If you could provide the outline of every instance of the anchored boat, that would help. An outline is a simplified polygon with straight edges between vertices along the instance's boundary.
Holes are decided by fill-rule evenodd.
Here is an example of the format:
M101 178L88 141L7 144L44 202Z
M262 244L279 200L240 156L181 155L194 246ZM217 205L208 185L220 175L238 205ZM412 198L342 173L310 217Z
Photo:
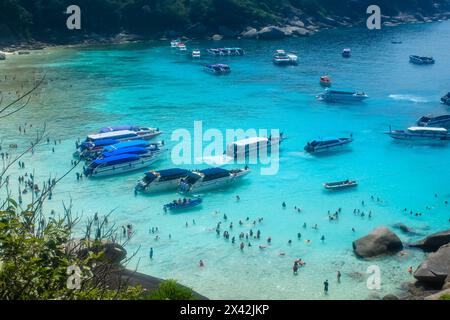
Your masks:
M344 180L344 181L333 182L327 183L324 184L325 189L330 190L339 190L355 187L358 185L357 181L348 180Z
M414 64L422 65L429 64L434 64L435 62L434 58L432 57L421 56L415 55L410 55L409 57L409 61Z
M340 91L337 90L326 89L324 93L321 94L317 97L321 100L323 100L329 102L360 102L368 98L367 94L363 92Z
M199 59L201 58L201 54L200 50L196 49L192 51L191 57L194 59Z
M284 139L282 132L278 137L253 137L236 141L227 145L226 155L235 159L239 158L243 158L247 156L253 156L259 157L262 151L265 156L271 151L274 144L280 144Z
M238 181L250 172L249 168L228 170L220 168L210 168L205 170L194 171L190 172L187 177L181 180L179 189L183 192L200 192L223 187L228 186Z
M349 48L345 48L344 50L343 48L342 55L344 58L348 58L351 57L351 49Z
M336 151L341 150L347 147L353 140L351 137L349 138L332 138L319 140L315 140L308 142L306 146L304 148L305 151L312 154L325 152Z
M150 139L155 137L161 134L162 132L158 129L160 128L154 128L141 126L129 125L118 125L120 126L115 126L105 127L101 129L100 129L98 133L103 133L114 132L118 131L127 130L135 132L137 135L146 137L144 138L146 139Z
M172 202L168 204L164 205L163 209L165 210L178 211L190 209L195 207L201 205L203 201L202 198L188 199L184 198L184 199L175 200Z
M205 66L204 70L207 72L218 75L228 74L231 72L231 68L228 65L224 64L210 64Z
M151 192L158 192L170 190L176 190L180 183L181 179L187 177L190 171L185 169L174 168L172 169L154 171L150 171L146 172L144 178L139 180L135 188L138 191L146 193Z
M223 48L211 48L206 50L210 55L217 56L241 56L245 55L245 51L241 48L233 47L227 47Z
M296 65L298 61L298 56L292 53L287 53L283 50L279 49L281 50L276 50L276 51L273 56L273 63L277 65Z
M446 129L450 128L450 115L442 115L438 116L428 115L427 116L423 116L417 121L417 125L419 126L426 127L437 127L446 128Z
M385 133L394 139L401 140L413 141L430 142L441 142L448 141L450 138L447 129L443 128L431 127L411 127L406 130L391 130Z
M330 87L331 85L331 80L329 76L325 75L320 77L320 85L324 87Z

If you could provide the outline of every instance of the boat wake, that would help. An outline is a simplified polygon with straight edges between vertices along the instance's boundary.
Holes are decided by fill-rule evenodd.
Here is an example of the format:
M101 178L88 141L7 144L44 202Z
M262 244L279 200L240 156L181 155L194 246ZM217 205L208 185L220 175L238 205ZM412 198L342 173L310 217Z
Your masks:
M196 159L196 160L203 161L205 164L219 166L228 164L234 161L235 160L231 157L224 155L221 155L217 156L205 157Z
M411 95L405 94L407 95L401 94L391 94L390 93L389 98L399 101L408 101L416 103L422 103L429 102L428 100L422 97Z

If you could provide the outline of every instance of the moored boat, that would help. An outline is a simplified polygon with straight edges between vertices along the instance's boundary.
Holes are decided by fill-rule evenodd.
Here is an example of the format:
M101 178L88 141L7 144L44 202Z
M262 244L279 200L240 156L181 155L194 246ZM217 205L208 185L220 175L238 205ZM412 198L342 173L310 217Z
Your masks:
M174 39L176 40L172 40L170 44L171 46L171 48L177 48L178 44L182 41L179 39Z
M287 53L283 50L279 49L274 53L273 58L272 60L274 64L279 65L296 65L298 62L298 56L293 53Z
M441 98L441 102L445 104L450 106L450 92L447 93L447 94L442 97Z
M190 171L185 169L175 168L170 169L162 170L154 170L146 172L144 178L139 180L135 188L138 191L146 193L149 192L158 192L170 190L176 190L180 183L181 179L186 178Z
M401 140L413 141L432 142L444 142L450 139L447 129L443 128L433 127L410 127L406 130L391 130L385 133L390 136L394 139Z
M246 53L245 52L242 48L232 47L227 47L223 48L210 48L206 50L208 53L214 56L242 56Z
M367 94L363 92L342 91L336 90L326 89L323 93L318 96L319 99L329 102L360 102L368 98Z
M450 115L438 115L440 116L426 115L428 116L423 116L417 121L417 125L419 126L428 127L439 127L449 129L450 127Z
M206 65L204 69L205 71L213 74L220 75L228 74L231 72L231 68L228 65L224 64L208 64L210 65Z
M146 139L150 139L155 137L161 134L162 133L159 128L146 127L142 126L130 125L119 125L117 126L113 126L101 128L98 133L103 133L114 132L118 131L127 130L135 132L140 136L145 136Z
M409 61L414 64L422 65L427 64L434 64L435 62L434 58L432 57L422 56L414 55L410 55L409 57Z
M189 172L188 176L181 180L179 190L183 192L201 192L209 190L228 186L238 181L250 172L248 168L228 170L221 168L210 168L202 170Z
M192 51L191 57L194 59L200 59L201 57L201 51L197 49L196 49Z
M307 144L304 148L305 151L312 154L325 152L338 151L344 149L353 141L353 137L348 138L331 138L318 140L314 140L307 143Z
M185 199L174 200L170 203L163 206L164 211L170 210L173 211L178 211L190 209L198 206L202 204L203 200L199 197L194 199L187 198L189 199L183 198Z
M349 48L344 48L342 51L342 55L344 58L348 58L351 57L351 49Z
M357 181L351 180L343 180L345 181L341 181L325 183L324 184L325 189L330 190L339 190L355 187L358 185Z
M320 77L320 85L324 87L330 87L331 85L331 80L329 76L325 75Z
M244 158L247 156L253 156L258 157L262 154L267 155L272 149L272 145L275 143L279 145L284 139L282 132L278 137L252 137L236 141L231 143L227 145L226 154L229 157L236 159L240 158Z
M150 153L145 155L131 154L122 154L101 159L97 159L91 162L84 170L84 174L89 177L97 177L115 175L137 170L144 168L149 166L158 160L160 154L154 153Z

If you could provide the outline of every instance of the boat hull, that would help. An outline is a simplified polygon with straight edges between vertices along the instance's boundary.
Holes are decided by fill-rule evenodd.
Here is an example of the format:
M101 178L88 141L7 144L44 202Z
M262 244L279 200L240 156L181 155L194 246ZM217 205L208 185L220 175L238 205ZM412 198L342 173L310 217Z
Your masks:
M305 146L305 151L311 154L320 154L330 152L342 151L348 149L349 145L353 140L351 139L347 139L349 140L342 141L339 143L329 145L314 147L309 148L308 146Z
M159 160L159 155L155 155L147 159L143 159L118 165L112 166L101 167L93 169L92 173L88 174L88 176L93 178L98 177L103 177L108 176L117 175L130 172L149 167L151 165L155 162Z
M239 181L246 175L251 171L249 170L245 170L238 173L233 174L229 176L213 180L207 181L198 181L190 186L188 190L184 190L181 187L181 191L185 191L191 193L195 193L208 191L216 189L223 188L227 187Z
M180 184L181 178L177 179L176 179L168 181L156 181L152 182L149 184L144 186L144 185L140 186L138 185L136 189L140 192L145 193L152 193L163 192L167 191L176 190Z

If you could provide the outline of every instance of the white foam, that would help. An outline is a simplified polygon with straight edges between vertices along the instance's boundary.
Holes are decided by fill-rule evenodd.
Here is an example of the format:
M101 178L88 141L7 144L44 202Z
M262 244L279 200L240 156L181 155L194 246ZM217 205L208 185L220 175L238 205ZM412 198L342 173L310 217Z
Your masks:
M396 100L403 101L409 101L417 103L421 103L428 102L428 100L422 97L406 94L391 94L390 93L389 98Z

